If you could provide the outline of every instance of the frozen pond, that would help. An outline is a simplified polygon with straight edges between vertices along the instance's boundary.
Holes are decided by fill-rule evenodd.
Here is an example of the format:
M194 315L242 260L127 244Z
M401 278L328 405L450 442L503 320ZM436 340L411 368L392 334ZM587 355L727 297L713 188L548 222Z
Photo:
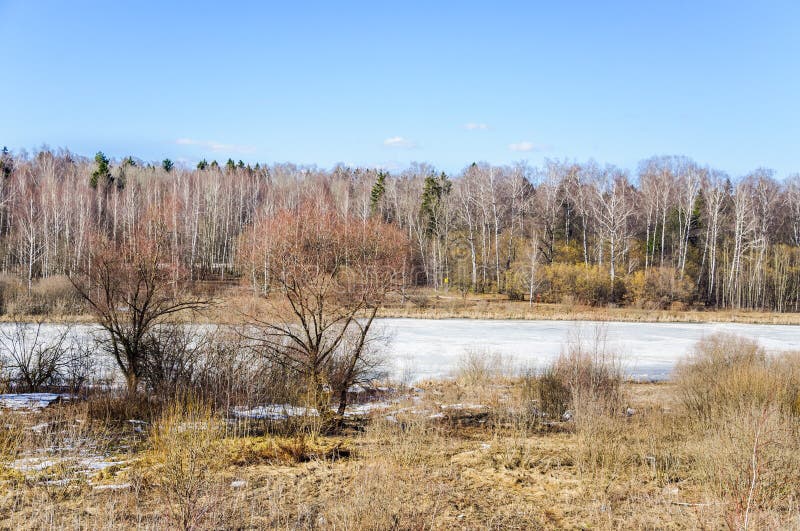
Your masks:
M536 368L558 356L569 342L579 335L585 343L591 346L597 333L605 337L606 351L619 354L625 373L637 379L666 379L677 361L688 353L700 338L718 332L729 333L756 340L771 352L800 349L800 326L717 323L690 324L684 323L646 323L498 320L478 320L380 319L379 326L391 336L390 357L386 365L393 378L409 381L450 376L468 349L497 353L514 366Z
M725 332L756 340L770 352L800 350L800 326L717 323L690 324L684 323L644 323L513 320L427 319L376 319L374 328L389 337L388 352L384 366L391 379L410 383L422 380L452 376L468 350L501 355L507 368L538 368L555 358L578 336L590 348L598 334L604 338L606 351L618 354L626 374L637 379L666 379L676 362L690 351L699 339L717 332ZM110 377L116 373L115 363L107 356L98 356L94 370L95 377ZM92 334L99 331L95 325L73 326L71 333L83 340L89 341ZM42 336L54 336L62 327L58 325L42 325ZM0 323L0 333L11 330L11 325Z

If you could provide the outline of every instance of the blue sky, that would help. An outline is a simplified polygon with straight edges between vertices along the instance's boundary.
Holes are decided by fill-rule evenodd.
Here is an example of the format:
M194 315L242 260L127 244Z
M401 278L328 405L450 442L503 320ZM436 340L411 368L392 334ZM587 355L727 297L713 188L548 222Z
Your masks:
M329 167L338 162L395 168L420 160L454 172L475 160L501 164L525 159L536 165L546 158L595 159L633 169L642 157L679 153L738 175L760 166L774 168L780 176L800 170L800 2L706 2L702 1L570 2L125 2L0 0L0 143L13 148L66 147L85 156L101 150L116 158L131 154L147 160L243 159L248 162L297 162Z

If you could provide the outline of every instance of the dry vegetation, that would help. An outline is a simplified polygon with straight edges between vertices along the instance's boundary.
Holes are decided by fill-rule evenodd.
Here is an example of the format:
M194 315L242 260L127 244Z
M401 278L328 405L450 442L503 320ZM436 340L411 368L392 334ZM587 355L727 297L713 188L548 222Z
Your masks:
M629 306L619 307L614 305L600 306L587 305L571 300L560 303L530 303L526 301L512 301L505 297L494 295L471 295L463 296L454 291L447 292L424 289L418 289L407 292L406 297L397 296L381 312L382 317L443 319L448 318L477 319L514 319L639 322L677 322L694 323L717 322L800 325L800 314L749 310L689 308L680 304L675 304L666 309Z
M453 380L424 383L413 389L398 389L365 416L349 416L334 434L309 415L274 421L235 418L228 409L192 394L175 395L157 406L153 400L123 408L105 396L54 406L37 413L4 411L0 440L3 464L0 515L2 528L133 528L234 529L287 528L317 529L538 528L785 528L799 525L800 465L800 358L795 354L772 357L737 337L714 336L699 344L694 355L678 368L673 382L644 384L625 382L612 355L598 342L571 345L557 362L542 372L510 375L502 356L486 352L466 353Z

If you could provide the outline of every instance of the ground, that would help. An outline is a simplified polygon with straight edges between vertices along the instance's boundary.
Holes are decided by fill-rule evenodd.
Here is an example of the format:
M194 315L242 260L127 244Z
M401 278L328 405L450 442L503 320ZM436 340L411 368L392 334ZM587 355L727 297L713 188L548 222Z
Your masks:
M636 412L619 421L632 433L622 464L595 468L580 461L585 444L570 422L560 421L523 427L523 417L515 411L517 385L511 381L463 385L452 382L428 382L419 389L405 391L370 413L370 419L349 418L346 432L336 435L237 435L225 428L219 439L206 437L208 421L182 419L165 449L146 441L154 428L142 423L102 423L87 416L86 405L64 403L22 416L19 411L3 413L26 427L23 438L42 447L21 450L36 455L45 467L20 468L24 455L7 462L2 503L2 528L32 527L113 528L174 526L180 523L182 509L198 528L226 528L454 529L609 528L714 528L724 525L722 507L705 483L689 476L667 478L649 469L647 462L635 462L647 437L645 428L651 414L668 415L677 402L672 384L625 384L629 409ZM59 465L70 455L94 454L97 467ZM202 484L191 480L193 467ZM58 450L67 439L73 446Z

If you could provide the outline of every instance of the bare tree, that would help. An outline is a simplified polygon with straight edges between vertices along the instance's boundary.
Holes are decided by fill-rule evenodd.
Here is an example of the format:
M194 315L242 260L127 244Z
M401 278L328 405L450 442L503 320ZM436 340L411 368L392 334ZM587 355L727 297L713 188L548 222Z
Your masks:
M85 301L105 333L99 340L100 346L114 357L125 378L128 392L135 393L144 374L148 352L148 342L152 341L153 330L175 314L202 309L208 304L208 300L190 295L186 290L186 272L177 265L165 262L170 253L164 240L140 236L130 245L120 245L99 236L93 243L91 257L85 267L73 274L70 278L78 293Z
M629 231L628 222L635 209L634 192L628 181L625 173L612 167L608 167L603 172L597 186L595 201L593 202L595 217L603 237L609 246L609 269L612 286L616 278L616 268L620 255L625 253Z
M40 392L44 386L58 384L70 362L71 349L68 340L70 331L68 327L52 328L44 327L42 322L28 323L18 321L0 328L0 353L5 359L4 365L12 371L11 377L16 383L17 389L32 392Z
M274 285L268 297L273 309L268 316L247 315L248 326L241 332L265 356L300 376L307 382L308 402L324 414L328 400L326 389L330 384L333 364L337 365L337 389L331 389L338 400L338 412L343 413L347 403L347 390L364 366L372 324L387 294L401 285L406 243L402 233L378 220L370 219L353 223L329 211L321 212L308 204L294 211L279 214L273 226L276 233L264 236L272 244L271 278Z

